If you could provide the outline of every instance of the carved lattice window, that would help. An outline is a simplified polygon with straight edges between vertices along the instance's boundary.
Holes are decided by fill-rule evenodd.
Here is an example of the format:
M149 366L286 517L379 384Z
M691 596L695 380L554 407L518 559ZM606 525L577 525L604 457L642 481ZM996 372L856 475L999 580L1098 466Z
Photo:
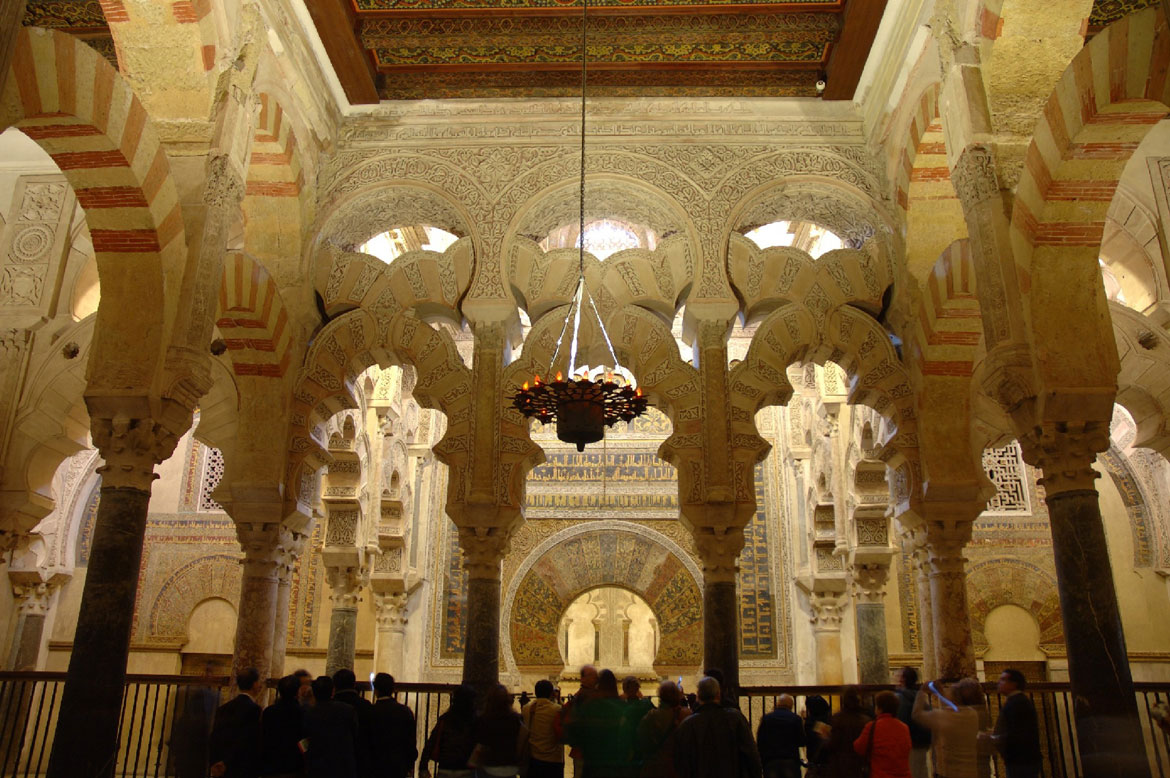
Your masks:
M988 501L985 513L1002 515L1007 514L1015 515L1031 513L1030 502L1026 471L1021 450L1017 441L1001 448L985 450L982 457L984 469L996 487L996 494Z
M198 507L199 511L207 512L212 511L222 513L223 509L212 497L212 493L218 485L224 473L224 459L221 451L216 448L206 447L205 452Z

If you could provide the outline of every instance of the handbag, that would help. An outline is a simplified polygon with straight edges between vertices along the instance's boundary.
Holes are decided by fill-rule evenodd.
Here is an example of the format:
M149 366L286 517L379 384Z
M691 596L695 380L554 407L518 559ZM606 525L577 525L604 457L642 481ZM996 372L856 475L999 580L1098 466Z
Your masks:
M861 778L868 778L871 772L871 764L876 730L877 720L872 721L870 737L867 746L864 765L862 765L860 773Z

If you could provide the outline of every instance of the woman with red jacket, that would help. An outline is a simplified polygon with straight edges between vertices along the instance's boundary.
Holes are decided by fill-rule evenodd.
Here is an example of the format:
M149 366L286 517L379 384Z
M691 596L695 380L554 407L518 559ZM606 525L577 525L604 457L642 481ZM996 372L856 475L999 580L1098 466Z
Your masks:
M877 695L875 702L878 715L876 720L868 723L862 733L853 743L854 750L864 757L868 757L871 778L911 778L909 767L909 757L912 745L908 726L896 717L900 701L894 692L884 691Z

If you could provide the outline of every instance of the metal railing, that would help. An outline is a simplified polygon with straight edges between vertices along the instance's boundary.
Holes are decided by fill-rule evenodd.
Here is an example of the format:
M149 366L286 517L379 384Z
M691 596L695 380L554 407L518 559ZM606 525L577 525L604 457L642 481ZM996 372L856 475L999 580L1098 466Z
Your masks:
M181 756L177 732L210 727L210 715L230 694L230 678L220 677L129 675L126 681L119 722L119 748L115 762L114 775L120 778L155 778L177 775L176 762ZM66 674L41 672L0 672L0 777L20 778L44 775L48 766ZM450 685L400 683L397 688L397 699L412 709L416 717L416 736L420 752L424 740L448 704ZM192 717L205 716L205 721L190 721Z
M153 778L176 775L176 734L188 723L183 716L207 715L230 694L230 678L214 677L128 675L119 721L119 745L114 774L120 778ZM66 673L0 672L0 778L42 776L47 769ZM1068 778L1081 775L1070 686L1066 684L1030 684L1027 693L1036 707L1040 725L1045 777ZM1137 683L1135 687L1140 723L1152 776L1170 778L1170 739L1159 727L1152 711L1156 704L1170 705L1170 683ZM803 686L799 687L746 687L740 690L739 705L755 731L762 716L773 709L781 693L794 695L798 712L803 710L808 695L822 695L834 710L838 707L842 686ZM421 753L424 740L448 705L452 685L399 683L396 697L415 713L417 743ZM987 722L994 723L1004 700L996 694L994 684L985 684ZM992 758L991 775L998 778L1006 776L1001 760ZM866 699L890 686L860 687Z
M1026 692L1036 708L1040 730L1043 765L1042 775L1052 778L1073 778L1082 774L1076 739L1076 732L1071 687L1066 683L1028 684ZM1135 692L1141 728L1151 775L1157 778L1170 778L1170 737L1160 729L1152 712L1155 705L1170 704L1170 683L1135 683ZM842 686L746 687L741 689L739 701L741 710L751 723L754 732L764 714L774 709L779 695L786 692L796 699L795 711L802 711L808 696L817 695L824 697L834 711L838 708ZM983 685L988 726L996 721L1005 698L998 694L994 682ZM1005 778L1006 772L1000 756L991 754L991 775L995 778ZM871 703L872 695L894 686L861 686L867 705Z

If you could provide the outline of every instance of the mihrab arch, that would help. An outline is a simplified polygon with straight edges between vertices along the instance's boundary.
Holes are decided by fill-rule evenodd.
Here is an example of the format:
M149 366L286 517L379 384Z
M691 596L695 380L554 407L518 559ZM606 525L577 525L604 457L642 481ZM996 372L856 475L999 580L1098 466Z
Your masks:
M668 674L697 671L702 658L702 595L699 572L688 556L664 536L640 526L624 527L608 522L596 527L576 527L556 535L534 550L519 568L508 593L503 614L511 642L511 656L517 668L532 671L560 671L564 664L557 640L560 620L568 606L584 592L603 586L617 586L638 594L650 606L659 624L661 639L654 665L657 671Z

